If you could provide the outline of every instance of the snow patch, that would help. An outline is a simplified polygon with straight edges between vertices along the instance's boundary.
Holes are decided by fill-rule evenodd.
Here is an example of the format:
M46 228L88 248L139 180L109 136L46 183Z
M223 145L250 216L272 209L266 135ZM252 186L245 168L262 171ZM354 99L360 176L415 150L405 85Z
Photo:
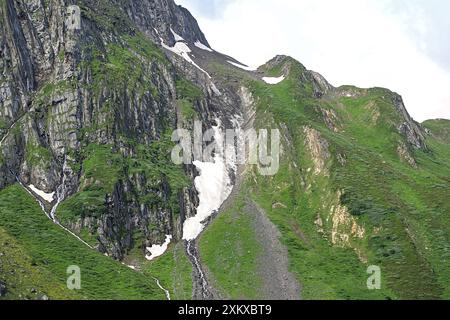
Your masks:
M213 50L199 41L198 39L197 41L193 44L197 47L201 49L209 52L213 52L215 50Z
M234 62L230 61L227 60L227 62L234 66L247 71L256 71L256 68L251 67L242 65Z
M197 209L197 214L193 217L189 218L184 222L183 231L183 239L189 241L196 239L206 226L202 223L215 212L219 210L224 201L229 197L233 188L228 170L233 170L236 165L225 160L223 147L224 145L224 137L220 127L220 122L217 118L218 126L213 127L215 140L217 145L214 162L205 162L195 161L193 163L198 170L200 174L195 180L195 187L199 195L199 205Z
M33 185L32 184L28 186L32 191L47 202L52 203L54 199L55 192L49 193L44 192L37 188Z
M279 83L283 81L285 78L285 76L283 75L277 78L275 77L263 77L263 81L267 82L266 83L274 85Z
M221 95L221 92L220 91L212 81L210 86L214 93L219 96Z
M179 35L171 28L170 29L170 30L172 33L174 37L176 42L181 41L185 41L184 38Z
M189 55L191 51L191 50L187 44L183 42L178 42L173 46L175 47L171 47L165 44L164 40L160 37L161 43L161 45L166 49L182 57L183 58L198 69L204 73L211 79L211 76L203 69L195 63Z
M147 255L146 254L146 259L150 261L164 254L166 251L172 239L172 236L167 234L165 242L161 245L152 245L152 247L147 247L146 250L151 254Z

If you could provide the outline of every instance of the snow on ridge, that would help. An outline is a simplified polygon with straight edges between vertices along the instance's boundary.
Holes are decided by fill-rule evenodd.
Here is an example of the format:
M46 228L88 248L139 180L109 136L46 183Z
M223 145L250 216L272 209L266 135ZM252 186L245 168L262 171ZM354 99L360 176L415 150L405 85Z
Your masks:
M195 187L199 195L199 205L197 209L197 214L193 217L186 219L183 226L183 239L189 241L196 239L206 226L202 223L215 212L219 210L222 205L232 192L233 187L228 170L234 170L236 164L230 163L225 159L223 147L224 145L224 138L222 130L220 130L220 120L217 118L218 126L213 127L215 140L217 145L214 162L207 162L195 161L193 163L198 170L200 175L195 178Z
M184 38L179 35L171 28L170 29L170 30L174 37L176 42L183 41L185 41Z
M270 84L274 85L277 84L281 82L285 79L285 75L283 75L279 77L264 77L262 78L264 82L268 83L266 84Z
M165 242L161 245L152 245L152 247L147 247L146 250L151 254L147 255L146 254L146 259L150 261L164 254L167 250L168 246L170 243L172 239L172 235L166 235L166 237Z
M47 202L49 203L53 202L54 198L55 192L49 193L47 193L39 189L32 184L28 186L32 191Z
M195 63L189 55L190 52L192 52L188 45L186 43L182 42L178 42L173 46L175 47L171 47L165 44L164 40L160 37L161 43L161 45L166 49L180 56L186 60L188 62L207 75L209 79L213 78L203 69Z
M227 60L227 62L231 64L236 67L237 67L246 71L255 71L258 69L251 67L242 65L238 63L237 63Z
M193 44L197 47L203 50L210 52L214 52L214 50L213 50L209 47L205 45L198 40Z

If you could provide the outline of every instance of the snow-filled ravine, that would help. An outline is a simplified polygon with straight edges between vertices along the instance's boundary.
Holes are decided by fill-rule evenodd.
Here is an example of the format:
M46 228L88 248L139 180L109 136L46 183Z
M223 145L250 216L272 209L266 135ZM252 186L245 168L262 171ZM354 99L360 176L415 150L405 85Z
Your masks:
M170 30L173 35L176 42L180 41L184 41L184 38L179 35L171 28L170 29Z
M285 76L283 75L279 77L263 77L263 82L264 80L267 84L271 84L273 85L277 84L281 82L285 79Z
M213 128L214 132L214 138L218 147L214 156L214 162L207 162L195 161L193 163L199 172L199 176L195 178L195 187L198 193L199 199L199 205L197 209L197 214L193 217L188 218L184 223L183 228L183 239L187 241L195 240L205 228L204 221L211 216L214 212L218 211L223 203L230 196L233 186L230 177L230 171L235 169L235 163L224 157L224 138L222 130L220 129L220 121L217 121L219 125Z
M166 237L165 242L161 245L152 245L151 247L147 247L146 249L149 254L146 255L146 259L151 261L152 260L164 254L167 250L170 243L172 239L172 236L170 235L166 235Z
M44 200L49 203L53 202L55 194L55 192L49 193L47 193L39 189L32 184L28 186L32 191Z

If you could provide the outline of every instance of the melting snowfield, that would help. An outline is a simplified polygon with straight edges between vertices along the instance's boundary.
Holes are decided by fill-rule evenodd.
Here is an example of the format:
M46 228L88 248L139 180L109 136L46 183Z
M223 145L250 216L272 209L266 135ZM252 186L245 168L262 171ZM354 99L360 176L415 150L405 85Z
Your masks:
M170 30L173 35L176 42L180 41L184 41L184 38L179 35L171 28L170 29Z
M209 52L213 52L215 50L213 50L199 41L197 40L194 44L196 47Z
M54 198L55 192L49 193L47 193L37 188L33 185L32 184L28 186L32 191L47 202L49 203L53 202Z
M233 170L234 164L230 164L225 160L223 148L224 142L223 134L218 126L213 128L215 132L214 137L218 147L214 158L214 162L207 162L193 161L200 174L195 180L195 186L199 195L199 205L197 209L197 214L193 217L189 218L184 222L183 231L183 239L189 241L196 239L206 226L202 223L215 212L219 210L224 201L229 197L233 188L228 170Z
M192 52L188 45L184 42L180 41L175 43L174 47L171 47L167 45L164 41L164 39L160 38L161 41L161 45L166 49L180 56L186 60L188 62L207 75L210 80L211 76L203 69L193 61L189 54L190 53Z
M147 255L146 254L146 259L150 261L164 254L167 250L168 246L170 243L172 239L172 236L170 235L166 235L166 239L164 243L161 245L152 245L152 247L146 247L147 251L151 254Z
M277 78L275 77L263 77L263 82L264 80L267 84L271 84L273 85L277 84L281 82L285 79L285 76L283 75Z
M247 71L255 71L258 69L251 67L242 65L228 60L227 62L234 66Z

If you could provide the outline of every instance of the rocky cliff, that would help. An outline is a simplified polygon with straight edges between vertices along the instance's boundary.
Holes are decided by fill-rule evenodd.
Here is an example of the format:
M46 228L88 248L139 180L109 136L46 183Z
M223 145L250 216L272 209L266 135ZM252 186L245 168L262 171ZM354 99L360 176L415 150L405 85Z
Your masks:
M120 259L129 250L137 246L142 248L163 242L167 234L172 234L180 240L182 219L195 213L196 195L191 186L195 171L191 168L180 169L171 165L166 157L170 149L170 133L183 119L178 107L180 99L188 99L206 125L216 117L214 109L219 110L226 95L219 97L211 90L211 81L206 75L178 56L166 56L161 47L161 41L172 47L176 42L175 35L193 43L197 41L209 45L194 18L183 8L177 6L171 1L3 1L0 10L2 34L1 40L0 123L2 157L0 186L4 188L19 179L26 186L33 186L47 194L56 193L52 203L46 203L48 209L59 205L58 219L78 233L86 229L99 243L99 250ZM81 10L81 22L71 16L76 14L74 4ZM191 97L187 85L200 94ZM195 84L188 83L186 76Z
M334 87L318 74L289 57L279 55L255 71L250 71L234 59L213 50L191 14L172 0L0 0L0 189L12 193L10 186L18 184L36 199L51 220L91 247L119 261L149 257L152 246L161 246L171 235L175 277L188 271L179 271L178 247L183 237L183 222L197 214L201 203L200 189L195 183L201 172L195 165L176 165L170 160L172 131L178 128L193 130L195 120L202 121L202 129L217 128L278 129L282 136L281 168L275 176L261 177L255 167L243 165L225 171L227 188L235 187L222 209L215 211L203 238L188 242L185 251L194 266L194 298L257 298L282 296L283 285L270 286L267 270L274 270L273 279L297 279L303 286L303 296L315 298L370 298L439 297L449 293L444 283L449 271L436 257L449 255L445 194L448 189L447 139L439 134L436 123L428 123L431 129L425 129L410 117L399 95L383 88L362 89L351 86ZM389 288L378 294L365 292L365 267L372 263L384 267ZM263 257L275 256L283 263L265 263ZM254 235L266 226L272 231L266 236ZM274 247L282 249L270 255L263 250ZM298 286L293 284L291 298L299 293ZM413 274L419 274L421 280L414 284Z

